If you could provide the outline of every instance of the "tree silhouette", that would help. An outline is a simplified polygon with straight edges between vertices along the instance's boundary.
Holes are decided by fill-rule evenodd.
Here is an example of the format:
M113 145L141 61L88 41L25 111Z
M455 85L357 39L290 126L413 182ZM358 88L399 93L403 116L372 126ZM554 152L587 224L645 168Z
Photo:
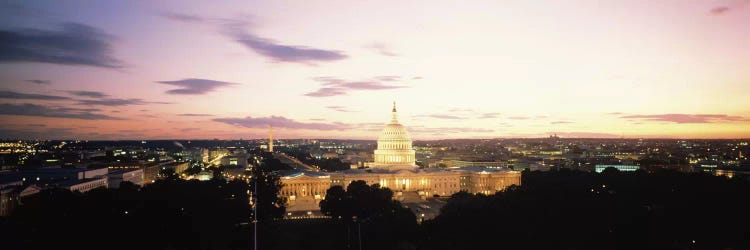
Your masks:
M252 176L250 183L250 188L251 192L256 192L253 196L257 199L257 203L255 205L258 211L258 220L265 221L283 217L285 210L285 199L278 194L282 187L282 185L280 178L266 169L268 166L261 165L253 168L251 172Z
M362 242L362 249L389 249L398 245L402 247L415 246L412 242L417 231L416 218L412 212L402 206L399 202L392 199L393 193L390 189L381 187L377 184L368 186L365 181L358 180L350 183L346 190L339 186L334 186L328 189L325 199L320 204L323 213L331 216L333 220L337 220L343 222L349 232L355 231L357 235L356 245Z

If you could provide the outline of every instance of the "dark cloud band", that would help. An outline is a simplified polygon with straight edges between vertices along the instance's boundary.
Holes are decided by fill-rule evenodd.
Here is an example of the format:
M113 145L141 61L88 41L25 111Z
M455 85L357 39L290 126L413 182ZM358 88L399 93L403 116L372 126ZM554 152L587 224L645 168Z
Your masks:
M93 27L77 23L67 23L62 25L61 30L43 30L35 29L13 30L0 30L0 62L34 62L73 65L81 65L110 68L121 68L124 64L113 56L111 43L114 38Z
M96 109L82 109L62 107L49 107L40 105L25 103L27 104L16 104L4 103L0 105L0 115L12 115L31 116L42 117L65 118L89 120L121 120L121 118L114 117L98 113L96 113L102 110Z
M213 91L221 87L236 85L236 83L227 82L204 79L194 78L190 78L186 79L173 81L158 81L157 83L170 85L179 87L178 89L174 89L166 91L167 94L188 95L196 95L205 94Z

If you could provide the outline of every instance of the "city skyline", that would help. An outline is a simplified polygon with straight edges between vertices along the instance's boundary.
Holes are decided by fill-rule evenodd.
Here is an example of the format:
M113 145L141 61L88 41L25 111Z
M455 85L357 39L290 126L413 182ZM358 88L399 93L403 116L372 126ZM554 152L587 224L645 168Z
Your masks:
M677 1L604 3L592 1L552 1L542 5L522 1L488 2L466 5L444 2L353 3L332 1L308 3L247 2L219 5L200 2L67 2L27 1L20 3L2 3L0 13L0 138L109 140L116 139L240 139L267 138L271 124L275 138L374 139L387 120L392 102L396 101L402 121L414 139L495 138L543 137L554 133L562 137L601 138L750 138L750 51L745 43L750 39L750 6L747 1L686 2Z

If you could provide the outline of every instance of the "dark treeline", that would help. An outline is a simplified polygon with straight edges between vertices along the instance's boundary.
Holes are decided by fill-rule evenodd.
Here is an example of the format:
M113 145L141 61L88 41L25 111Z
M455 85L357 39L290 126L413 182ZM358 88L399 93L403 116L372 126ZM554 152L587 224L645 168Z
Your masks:
M744 215L750 210L750 184L742 178L729 179L703 174L687 174L669 171L624 173L608 170L601 174L563 170L543 172L524 172L522 185L491 195L455 194L449 199L438 217L418 225L413 214L391 198L393 193L387 189L354 181L346 190L340 187L330 188L322 205L322 211L330 215L331 219L305 220L274 220L286 212L278 204L284 202L271 195L280 189L278 178L258 170L260 202L259 244L262 249L361 249L417 249L750 249L750 218ZM202 182L166 180L141 188L126 186L118 190L97 190L81 194L50 189L27 201L12 217L2 220L3 240L16 249L37 249L53 247L100 248L197 249L251 249L253 235L246 183L219 181Z
M570 171L564 169L559 171L523 173L523 187L515 187L489 196L461 193L454 195L444 207L437 219L423 223L421 245L424 249L482 249L495 248L518 249L750 249L750 218L744 216L750 208L747 197L750 193L750 186L746 180L738 179L729 180L704 174L685 174L669 171L663 171L649 174L641 171L634 173L621 173L611 168L600 174Z
M203 182L174 179L166 179L141 188L126 181L119 189L96 189L83 194L60 189L49 189L23 200L23 206L10 217L0 219L0 232L3 236L3 249L235 249L248 249L250 232L246 224L250 215L247 190L247 183L235 181L229 182L221 180Z

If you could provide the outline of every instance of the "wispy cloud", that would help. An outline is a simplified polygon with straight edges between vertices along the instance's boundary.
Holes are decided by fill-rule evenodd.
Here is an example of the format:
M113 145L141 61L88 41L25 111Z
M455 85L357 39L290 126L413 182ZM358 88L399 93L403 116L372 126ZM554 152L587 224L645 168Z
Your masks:
M164 12L159 16L175 21L195 23L202 23L220 27L224 30L223 34L246 48L251 50L257 54L267 58L274 62L291 63L301 63L311 65L322 62L326 62L342 60L349 57L343 52L338 50L322 49L301 45L289 45L267 38L258 35L251 31L250 22L244 20L221 18L206 18L194 15L171 12Z
M207 114L191 113L184 113L182 114L178 114L178 116L195 117L204 117L215 116L211 114Z
M201 22L205 19L199 16L180 13L170 12L164 12L159 15L161 16L168 19L176 21L185 22Z
M212 120L214 121L241 127L254 128L264 128L270 125L279 128L297 129L320 130L338 130L349 129L351 126L343 123L310 123L300 122L280 116L260 117L253 118L248 116L243 118L217 118Z
M522 120L539 119L544 119L548 117L544 115L538 115L536 116L511 116L507 117L508 119L515 120Z
M439 114L430 114L426 115L418 115L413 117L422 118L422 117L426 118L443 119L453 120L464 119L464 117L456 116L457 115Z
M104 99L79 100L78 99L78 104L85 105L111 106L118 106L139 105L150 104L154 102L147 102L140 99L134 98L130 99L110 98L106 98Z
M381 55L385 56L394 57L395 57L400 55L396 53L391 50L388 45L387 45L383 43L374 43L367 45L363 48L369 49Z
M409 131L414 134L423 134L440 135L445 134L468 133L491 133L495 131L491 129L480 128L462 127L435 127L437 128L420 127L416 126L408 128Z
M194 78L190 78L186 79L173 81L158 81L158 83L176 86L181 88L165 91L169 94L188 95L196 95L205 94L213 91L219 88L228 86L237 85L236 83L227 82L204 79Z
M101 111L98 109L83 109L63 107L49 107L40 105L25 103L27 104L16 104L4 103L0 105L0 115L16 115L27 116L46 117L65 118L89 120L120 120L121 118L113 117L95 112Z
M721 15L729 11L730 9L729 7L725 6L719 6L714 8L713 8L708 12L713 15Z
M339 112L354 112L343 106L327 106L326 108Z
M321 88L313 92L306 93L305 96L316 97L328 97L332 96L345 95L348 93L345 89L336 88L332 88L324 87L326 88Z
M393 89L406 88L409 86L389 84L400 80L400 77L396 76L378 76L368 80L356 81L349 81L333 77L317 77L312 79L319 82L323 85L322 87L313 92L306 93L305 96L316 97L328 97L332 96L345 95L352 91L371 90L386 90Z
M627 115L619 117L623 119L640 120L647 121L668 122L681 124L692 123L706 123L729 122L743 122L750 121L750 118L739 116L732 116L724 114L655 114L651 115Z
M245 31L245 25L238 25L234 24L225 26L228 31L225 33L237 42L249 49L260 55L270 59L274 62L285 62L311 64L311 65L320 62L326 62L342 60L349 57L344 52L337 50L331 50L314 48L306 46L294 45L288 45L282 44L276 41L258 36L249 32Z
M750 0L736 0L738 1L733 1L725 5L715 7L709 10L709 14L718 16L719 15L723 15L735 10L743 8L749 5L750 5Z
M0 138L13 139L41 139L45 140L54 139L68 139L75 136L73 132L74 128L54 128L32 129L14 129L0 128Z
M570 124L574 122L566 121L553 121L549 123L552 124Z
M60 96L47 95L39 94L35 94L25 93L10 91L0 91L0 99L15 99L38 100L67 100L71 98Z
M476 112L473 109L469 108L452 108L447 111L452 112L456 112L467 113L471 113Z
M512 116L508 117L508 119L515 120L526 120L531 119L531 117L523 116Z
M74 95L83 97L100 98L104 98L110 96L101 92L93 91L65 91L68 93Z
M109 68L121 68L124 64L112 55L111 43L115 38L93 27L77 23L64 23L60 30L41 30L37 29L5 30L0 31L0 62L34 62L73 65L82 65Z
M480 119L488 119L497 118L502 114L500 113L484 113L479 116Z
M27 82L42 85L46 85L51 84L51 81L47 80L33 79L29 79L31 80L24 80Z

